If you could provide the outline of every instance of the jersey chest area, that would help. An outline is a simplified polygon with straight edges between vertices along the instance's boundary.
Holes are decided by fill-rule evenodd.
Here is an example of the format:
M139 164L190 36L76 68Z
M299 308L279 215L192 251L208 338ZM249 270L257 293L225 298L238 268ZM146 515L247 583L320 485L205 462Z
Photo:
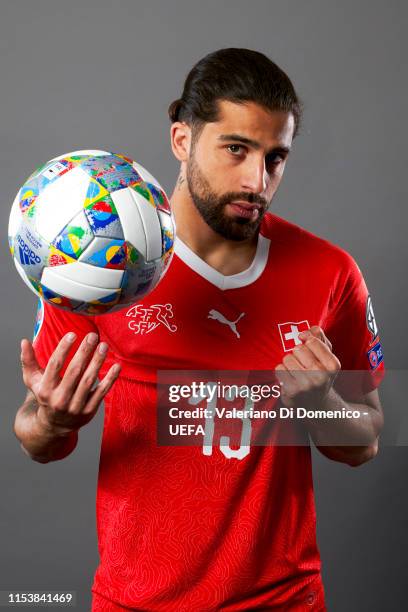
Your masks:
M244 286L223 290L187 267L181 262L176 262L153 292L132 306L114 314L102 317L98 321L101 334L118 357L158 369L269 369L275 367L282 359L285 353L291 350L300 342L298 334L313 325L323 325L328 309L330 290L324 286L311 288L303 280L282 270L267 266L260 277L253 282Z

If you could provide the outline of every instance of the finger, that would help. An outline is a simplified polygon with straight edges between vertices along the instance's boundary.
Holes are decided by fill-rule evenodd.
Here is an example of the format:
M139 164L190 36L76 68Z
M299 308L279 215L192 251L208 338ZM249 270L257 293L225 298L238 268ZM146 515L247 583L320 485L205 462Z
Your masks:
M297 347L293 351L293 355L296 356L297 361L301 363L304 368L305 378L308 384L309 388L322 386L327 381L327 377L329 374L325 368L316 357L307 344ZM303 386L303 390L307 390L307 387ZM303 380L303 385L305 385L305 380Z
M294 353L290 353L283 358L283 363L288 370L292 376L296 380L297 388L297 392L304 389L308 387L308 378L307 373L302 364L298 360Z
M329 347L317 338L314 337L307 340L305 344L310 351L314 354L317 359L327 371L334 371L339 370L341 366L339 361L335 355L331 351Z
M280 386L281 390L281 399L284 401L290 399L294 397L297 391L297 384L295 379L287 368L283 364L279 364L275 369L275 374Z
M282 388L285 387L294 380L291 374L283 364L279 364L275 369L275 373L276 379L277 379L279 384Z
M315 334L323 343L327 345L331 352L332 350L332 344L321 327L317 326L312 326L311 330L313 334Z
M96 411L99 405L114 383L119 375L121 368L120 364L115 363L108 372L95 389L91 392L91 396L86 405L83 411L83 414L89 414Z
M294 376L296 371L301 371L304 369L302 364L298 360L296 354L293 352L286 354L282 361L285 366L292 375L293 376Z
M101 367L106 357L108 346L105 342L101 342L95 351L93 356L87 368L83 374L80 380L69 407L69 412L73 414L79 414L83 409L87 401L92 388L97 379Z
M317 337L323 342L332 350L332 345L330 341L325 334L323 329L318 326L312 326L310 329L300 333L299 337L304 343L308 339L312 337Z
M58 389L58 396L65 400L65 404L69 403L82 375L88 364L91 356L94 351L99 338L96 333L92 332L85 336L75 354L67 367Z
M37 361L34 350L30 341L26 339L21 339L21 356L20 356L23 378L24 384L34 392L42 380L43 371L40 367Z
M314 353L312 352L307 344L303 344L305 345L298 346L293 349L293 355L296 359L305 369L310 370L315 370L322 369L322 365L320 363L317 359Z
M76 337L75 332L69 332L61 339L51 356L45 368L41 386L44 393L48 392L55 388L59 384L60 378L60 372Z

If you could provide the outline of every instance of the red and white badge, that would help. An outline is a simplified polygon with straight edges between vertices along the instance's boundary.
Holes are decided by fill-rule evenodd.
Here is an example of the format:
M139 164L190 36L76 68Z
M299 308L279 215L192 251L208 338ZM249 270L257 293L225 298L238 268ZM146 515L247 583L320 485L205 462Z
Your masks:
M281 338L283 347L285 352L291 351L296 346L303 344L299 338L299 334L311 328L307 320L304 320L299 322L289 322L278 324L279 331Z

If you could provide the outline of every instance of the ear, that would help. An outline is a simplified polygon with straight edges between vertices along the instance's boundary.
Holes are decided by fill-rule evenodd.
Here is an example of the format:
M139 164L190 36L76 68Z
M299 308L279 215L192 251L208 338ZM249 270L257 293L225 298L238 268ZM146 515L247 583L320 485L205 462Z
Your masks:
M170 134L171 144L172 150L176 158L181 162L187 162L190 153L191 139L191 129L186 123L182 122L174 122L171 126L170 130Z

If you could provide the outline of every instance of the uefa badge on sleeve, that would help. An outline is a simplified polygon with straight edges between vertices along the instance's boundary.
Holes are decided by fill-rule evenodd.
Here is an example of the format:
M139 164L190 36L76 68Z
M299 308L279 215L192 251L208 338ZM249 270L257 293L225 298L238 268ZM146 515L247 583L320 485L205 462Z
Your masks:
M375 370L380 364L383 360L383 355L382 348L380 342L377 342L367 353L367 355L371 370Z
M366 319L367 327L370 332L372 336L370 341L374 341L378 335L378 329L374 313L371 296L369 295L367 296L366 311Z

